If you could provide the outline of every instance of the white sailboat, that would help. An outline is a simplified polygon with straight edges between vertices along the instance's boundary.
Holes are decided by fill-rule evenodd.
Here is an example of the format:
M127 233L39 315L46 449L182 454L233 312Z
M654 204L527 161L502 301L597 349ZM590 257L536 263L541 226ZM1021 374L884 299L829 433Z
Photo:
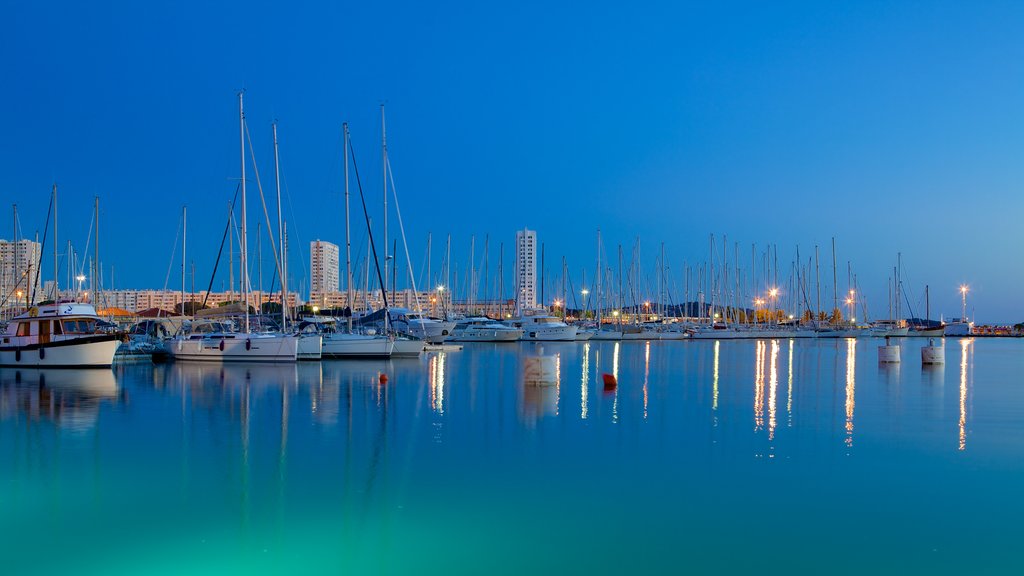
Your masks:
M246 133L243 103L243 94L239 92L239 108L241 159L241 258L244 323L238 332L232 323L214 320L193 321L188 330L178 334L168 345L168 351L175 360L225 362L243 361L248 362L293 362L297 360L299 339L296 335L267 332L252 332L250 324L249 303L250 286L248 276L246 211L245 144Z

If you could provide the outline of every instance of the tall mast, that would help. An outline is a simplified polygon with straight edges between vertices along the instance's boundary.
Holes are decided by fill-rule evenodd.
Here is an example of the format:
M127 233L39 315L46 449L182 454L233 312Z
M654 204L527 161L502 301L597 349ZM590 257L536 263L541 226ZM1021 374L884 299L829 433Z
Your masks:
M820 276L819 255L818 244L815 247L815 260L816 282L816 316L814 326L817 327L821 316L820 301L821 296L820 285Z
M281 318L282 330L286 330L288 317L287 312L288 307L287 302L287 275L285 271L284 261L286 253L285 251L284 234L279 167L279 162L277 128L276 122L272 123L273 135L274 154L275 166L275 178L277 202L279 241L280 248L281 286Z
M243 298L243 305L245 310L244 333L250 333L250 321L248 309L248 294L247 239L246 216L246 192L245 169L245 125L243 103L243 92L239 92L240 145L241 189L241 227L240 250L240 268L242 272L241 283Z
M53 256L54 274L53 301L56 302L59 298L59 271L58 267L57 228L57 186L54 182L52 190L53 212Z
M187 207L183 205L182 212L182 249L181 272L181 315L185 316L185 295L186 273L186 244L187 222Z
M600 228L598 228L597 233L597 276L595 288L597 292L597 312L596 310L597 326L599 330L601 326L603 302L602 299L602 280L603 272L601 266L601 239Z
M389 258L388 249L388 205L387 198L388 194L387 179L387 160L386 131L384 105L383 102L380 106L381 113L382 149L381 147L382 167L383 203L383 235L384 261L383 282L382 291L387 292L388 268Z
M18 221L17 212L17 205L13 203L13 211L12 215L13 223L13 232L12 236L14 244L13 273L13 281L15 290L15 294L20 284L20 279L18 267L18 234L17 225ZM26 295L29 291L28 283L26 283L25 291Z
M99 223L99 198L97 195L94 199L94 219L95 227L94 258L92 273L93 277L91 282L93 295L93 300L98 306L100 303L99 295L100 289L100 280L99 276L100 272L99 247L100 232Z
M833 275L833 297L834 301L833 308L833 312L838 309L837 282L836 261L835 243L835 239L833 236L832 241L832 253Z
M621 330L622 318L622 247L620 243L618 247L618 280L617 309L619 310L619 314L617 317L617 325Z
M352 329L352 312L354 309L353 299L351 259L350 217L349 194L349 165L348 160L349 134L348 123L343 123L344 139L344 177L345 217L346 261L346 301L350 312L348 316L348 329L350 333Z

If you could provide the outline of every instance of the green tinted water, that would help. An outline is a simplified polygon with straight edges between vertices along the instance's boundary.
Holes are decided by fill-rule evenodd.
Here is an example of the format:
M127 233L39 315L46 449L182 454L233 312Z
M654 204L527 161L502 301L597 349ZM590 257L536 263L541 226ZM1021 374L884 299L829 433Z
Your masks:
M544 354L558 354L558 385L538 389L522 384L522 359L540 349L536 344L477 345L407 361L302 363L296 366L131 365L104 372L0 370L0 541L5 574L293 574L752 573L1019 573L1024 564L1016 552L1024 509L1024 343L1014 340L947 340L945 367L922 368L918 341L905 341L902 366L879 366L875 340L545 344ZM618 389L605 393L600 374L617 374Z

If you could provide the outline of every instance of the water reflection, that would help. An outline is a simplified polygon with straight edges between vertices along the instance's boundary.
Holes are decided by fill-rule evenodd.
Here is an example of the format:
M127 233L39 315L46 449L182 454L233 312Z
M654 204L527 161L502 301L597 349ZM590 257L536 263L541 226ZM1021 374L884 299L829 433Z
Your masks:
M755 431L759 430L763 427L764 421L764 373L766 346L764 340L757 340L755 343L755 379L754 402L754 415Z
M618 382L619 374L620 342L615 340L613 350L613 374L616 383ZM618 403L619 395L618 386L616 385L613 391L612 418L613 423L618 423Z
M712 381L712 407L713 411L717 411L718 407L719 383L719 370L720 348L720 341L715 339L714 346ZM717 418L715 422L717 425Z
M777 371L777 361L779 349L779 344L778 340L771 340L771 346L769 384L769 401L768 405L769 415L768 426L769 436L769 440L773 440L776 424L776 411L777 389L778 378Z
M447 354L442 351L435 354L430 357L428 367L429 365L430 403L431 409L439 415L444 415L445 370L447 358Z
M793 390L793 367L794 345L794 339L789 339L788 370L788 380L787 403L787 426L792 427L792 412Z
M101 405L105 403L115 404L125 400L112 371L108 369L75 370L43 369L1 369L0 374L0 420L17 420L24 416L28 423L43 420L51 420L63 429L79 432L86 431L96 426Z
M845 442L848 447L852 446L853 442L855 400L855 381L856 359L856 348L857 340L854 338L847 338L846 381L846 398L845 402L846 418L846 438Z
M644 379L642 393L643 391L643 417L646 421L648 414L648 389L650 366L650 351L651 345L650 340L647 340L645 344L645 351L644 360L645 364L644 373Z
M591 346L588 340L583 344L583 359L581 379L581 419L587 419L588 411L588 392L590 361L590 350Z
M959 424L959 443L958 448L961 452L966 449L967 396L969 380L973 380L968 361L969 355L973 350L973 338L964 338L960 340L961 348L960 375L960 391L959 406L960 412L958 426Z

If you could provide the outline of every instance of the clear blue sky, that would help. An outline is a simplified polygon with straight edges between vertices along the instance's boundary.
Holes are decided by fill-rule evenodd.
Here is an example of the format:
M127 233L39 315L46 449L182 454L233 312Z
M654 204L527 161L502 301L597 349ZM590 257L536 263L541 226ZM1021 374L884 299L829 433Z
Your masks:
M505 241L508 268L516 228L535 228L546 247L550 280L566 255L574 272L594 269L596 228L602 227L608 255L642 237L645 269L653 269L656 246L665 241L670 268L706 259L709 234L727 234L749 261L750 244L776 244L785 271L798 243L803 256L837 238L842 279L851 260L875 317L885 313L888 274L902 251L917 306L925 283L931 285L933 314L959 315L958 284L971 284L970 306L982 322L1023 321L1021 245L1024 73L1024 5L1009 2L679 3L654 4L517 2L499 3L192 3L188 2L54 3L1 0L0 69L3 118L0 157L4 204L18 203L24 230L42 229L51 182L61 189L61 235L84 251L93 196L101 196L104 265L115 265L117 287L163 287L182 204L190 206L189 246L201 286L209 276L238 174L237 89L246 88L247 113L265 186L272 182L270 121L279 120L282 167L291 204L292 270L300 276L311 239L342 241L341 122L349 121L365 187L380 221L379 103L387 102L389 147L415 267L423 266L427 231L434 233L435 272L445 234L452 233L454 258L465 270L471 234L491 236L493 271L498 241ZM2 237L10 237L10 218L0 217ZM181 282L172 269L169 286Z

